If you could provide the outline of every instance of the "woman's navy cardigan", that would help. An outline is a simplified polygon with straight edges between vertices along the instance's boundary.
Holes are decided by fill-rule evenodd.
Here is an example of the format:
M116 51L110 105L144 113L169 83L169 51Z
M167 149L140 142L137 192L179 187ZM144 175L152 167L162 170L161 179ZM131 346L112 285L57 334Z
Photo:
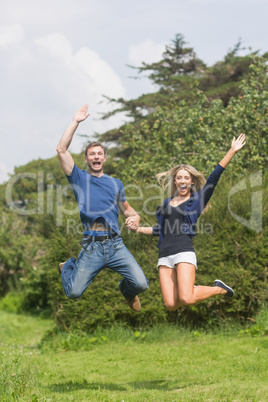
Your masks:
M209 176L204 187L199 192L191 193L189 200L186 204L184 208L184 222L182 230L192 238L195 236L195 227L198 219L203 210L211 197L219 179L224 169L219 163L214 170ZM170 197L165 199L162 206L158 206L155 214L157 219L158 223L157 225L153 227L153 236L159 236L160 238L157 246L159 247L162 241L164 235L162 226L163 226L164 215L164 211L166 207L169 202L174 197Z

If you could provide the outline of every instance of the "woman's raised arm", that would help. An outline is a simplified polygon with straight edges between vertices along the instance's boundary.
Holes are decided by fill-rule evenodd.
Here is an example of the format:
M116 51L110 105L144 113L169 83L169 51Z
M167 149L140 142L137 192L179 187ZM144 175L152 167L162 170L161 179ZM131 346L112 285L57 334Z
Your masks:
M227 168L226 167L233 157L237 151L238 151L246 144L245 139L246 135L244 134L240 134L238 138L236 140L234 136L232 142L231 147L225 156L219 163L223 168Z

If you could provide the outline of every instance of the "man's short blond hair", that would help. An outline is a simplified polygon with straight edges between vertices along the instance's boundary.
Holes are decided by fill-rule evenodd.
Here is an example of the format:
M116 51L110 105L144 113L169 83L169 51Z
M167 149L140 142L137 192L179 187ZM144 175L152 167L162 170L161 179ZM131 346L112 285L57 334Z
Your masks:
M93 147L100 146L103 150L105 155L107 155L107 151L105 147L99 142L92 142L88 144L85 150L85 155L87 156L88 149L92 148Z

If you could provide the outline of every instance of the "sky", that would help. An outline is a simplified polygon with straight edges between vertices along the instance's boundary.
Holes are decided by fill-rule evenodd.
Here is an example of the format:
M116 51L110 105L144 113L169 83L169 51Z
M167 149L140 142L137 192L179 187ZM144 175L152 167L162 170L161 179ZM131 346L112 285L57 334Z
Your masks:
M80 124L70 147L70 152L81 152L86 140L78 134L88 135L90 139L95 139L96 133L100 134L112 128L119 127L127 120L123 114L101 121L100 116L113 108L102 95L117 98L134 99L145 93L157 90L144 75L139 80L131 78L137 74L128 65L140 67L142 62L150 63L160 60L166 45L170 45L176 34L182 34L188 46L193 47L197 55L209 66L222 59L227 53L241 38L245 53L249 53L249 49L259 50L261 54L268 51L267 0L97 0L0 0L0 142L0 183L6 182L16 166L24 165L33 160L50 158L56 156L56 147L65 129L71 121L74 114L82 105L88 103L90 115L87 120Z

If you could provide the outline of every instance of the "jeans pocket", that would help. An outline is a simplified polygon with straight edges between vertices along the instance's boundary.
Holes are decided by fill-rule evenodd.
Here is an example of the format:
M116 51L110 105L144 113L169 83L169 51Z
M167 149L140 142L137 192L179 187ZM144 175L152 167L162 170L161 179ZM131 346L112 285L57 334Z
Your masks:
M94 243L95 242L90 242L92 243L86 243L82 245L82 248L83 252L89 253L93 252L94 248L95 248Z
M115 240L112 245L112 246L114 250L118 250L122 248L123 246L124 248L124 244L122 240L123 239L118 239L120 240Z

